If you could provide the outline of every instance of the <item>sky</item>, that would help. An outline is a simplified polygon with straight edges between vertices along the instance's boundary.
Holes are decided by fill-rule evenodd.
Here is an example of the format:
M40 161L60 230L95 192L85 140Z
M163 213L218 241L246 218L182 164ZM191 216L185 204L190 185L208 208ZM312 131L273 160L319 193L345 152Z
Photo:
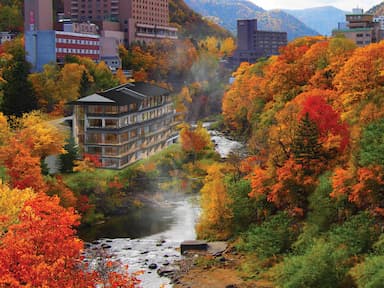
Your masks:
M347 11L352 11L352 9L357 7L362 8L366 11L378 4L382 2L382 0L321 0L249 0L254 3L258 6L266 10L282 8L280 9L301 9L317 7L326 6L333 6L340 9Z

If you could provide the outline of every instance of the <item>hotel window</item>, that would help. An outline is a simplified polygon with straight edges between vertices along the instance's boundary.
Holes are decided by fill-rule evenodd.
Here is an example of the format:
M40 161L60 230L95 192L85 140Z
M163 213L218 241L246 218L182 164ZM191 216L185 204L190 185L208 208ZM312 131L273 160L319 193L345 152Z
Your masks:
M116 147L105 147L104 150L104 155L113 156L117 156L118 154L118 148Z
M126 133L120 134L120 143L123 143L128 141L129 137L129 135L127 131Z
M103 106L101 105L92 105L88 106L88 112L91 113L99 114L103 113Z
M118 106L117 106L107 105L109 106L105 106L105 113L108 114L117 114L118 112Z
M89 154L95 154L100 155L102 151L101 147L88 147L88 149L87 149Z
M95 127L97 128L102 127L102 119L89 119L89 127Z
M118 136L117 134L107 133L105 135L105 143L108 144L118 144Z
M87 143L91 143L98 144L102 143L102 135L99 133L89 133L87 136L87 141L88 139Z
M132 139L136 137L137 137L137 129L134 129L130 131L130 133L129 138Z
M108 128L118 128L118 120L116 119L105 119L105 127Z

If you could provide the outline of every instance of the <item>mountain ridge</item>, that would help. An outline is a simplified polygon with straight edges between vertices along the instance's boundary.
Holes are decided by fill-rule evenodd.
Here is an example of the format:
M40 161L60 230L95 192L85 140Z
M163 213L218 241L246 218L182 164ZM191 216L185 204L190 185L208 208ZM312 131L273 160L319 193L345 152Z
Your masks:
M236 35L237 33L237 19L258 19L258 26L260 30L277 31L286 31L288 34L288 40L292 40L298 37L318 35L318 32L308 27L298 19L282 10L275 10L267 11L251 2L247 0L185 0L186 4L192 8L195 11L207 17L216 17L219 24Z
M332 30L337 27L338 22L345 22L345 15L349 11L344 11L330 5L316 7L304 9L284 9L284 11L290 14L298 19L309 27L318 32L322 35L328 36L332 34Z

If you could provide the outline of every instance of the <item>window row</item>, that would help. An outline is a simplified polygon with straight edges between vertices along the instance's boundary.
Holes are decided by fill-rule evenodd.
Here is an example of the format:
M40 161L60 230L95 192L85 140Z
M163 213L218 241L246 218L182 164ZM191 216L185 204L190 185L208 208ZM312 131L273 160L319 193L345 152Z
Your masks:
M98 50L87 49L83 49L65 48L56 48L56 52L59 53L71 53L84 54L88 54L97 55L101 52Z
M56 38L56 42L58 43L71 44L90 45L95 46L99 46L100 44L100 43L97 39L97 41L90 40L74 39L58 38L60 37Z

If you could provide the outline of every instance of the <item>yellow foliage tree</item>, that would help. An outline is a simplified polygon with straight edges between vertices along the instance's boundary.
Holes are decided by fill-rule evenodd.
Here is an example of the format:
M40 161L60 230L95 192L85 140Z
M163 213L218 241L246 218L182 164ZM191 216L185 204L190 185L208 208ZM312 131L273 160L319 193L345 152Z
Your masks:
M201 192L201 201L202 213L197 226L197 230L198 238L206 239L225 240L230 236L230 230L232 215L230 207L231 199L228 195L224 180L228 167L224 164L216 163L210 166L207 171L207 175L204 181L204 185L200 192Z
M0 112L0 146L6 144L8 140L12 133L10 127L8 126L7 117Z
M33 198L35 195L34 191L30 188L22 189L23 190L17 189L11 189L8 185L3 183L0 180L0 238L10 225L17 223L18 219L18 215L25 202L26 201Z
M236 45L234 39L231 37L227 37L229 38L224 39L221 44L220 49L220 53L224 56L231 56L235 50L236 49Z
M65 153L65 151L63 148L65 140L65 134L56 127L50 122L46 120L41 112L35 111L24 115L20 120L20 130L17 134L22 141L32 143L31 152L32 156L37 156L41 158L51 155L55 155Z
M80 94L79 90L80 86L80 83L83 73L86 69L84 65L80 65L76 63L67 63L63 68L60 73L59 81L57 84L57 88L59 92L59 98L67 102L75 100L79 98Z

